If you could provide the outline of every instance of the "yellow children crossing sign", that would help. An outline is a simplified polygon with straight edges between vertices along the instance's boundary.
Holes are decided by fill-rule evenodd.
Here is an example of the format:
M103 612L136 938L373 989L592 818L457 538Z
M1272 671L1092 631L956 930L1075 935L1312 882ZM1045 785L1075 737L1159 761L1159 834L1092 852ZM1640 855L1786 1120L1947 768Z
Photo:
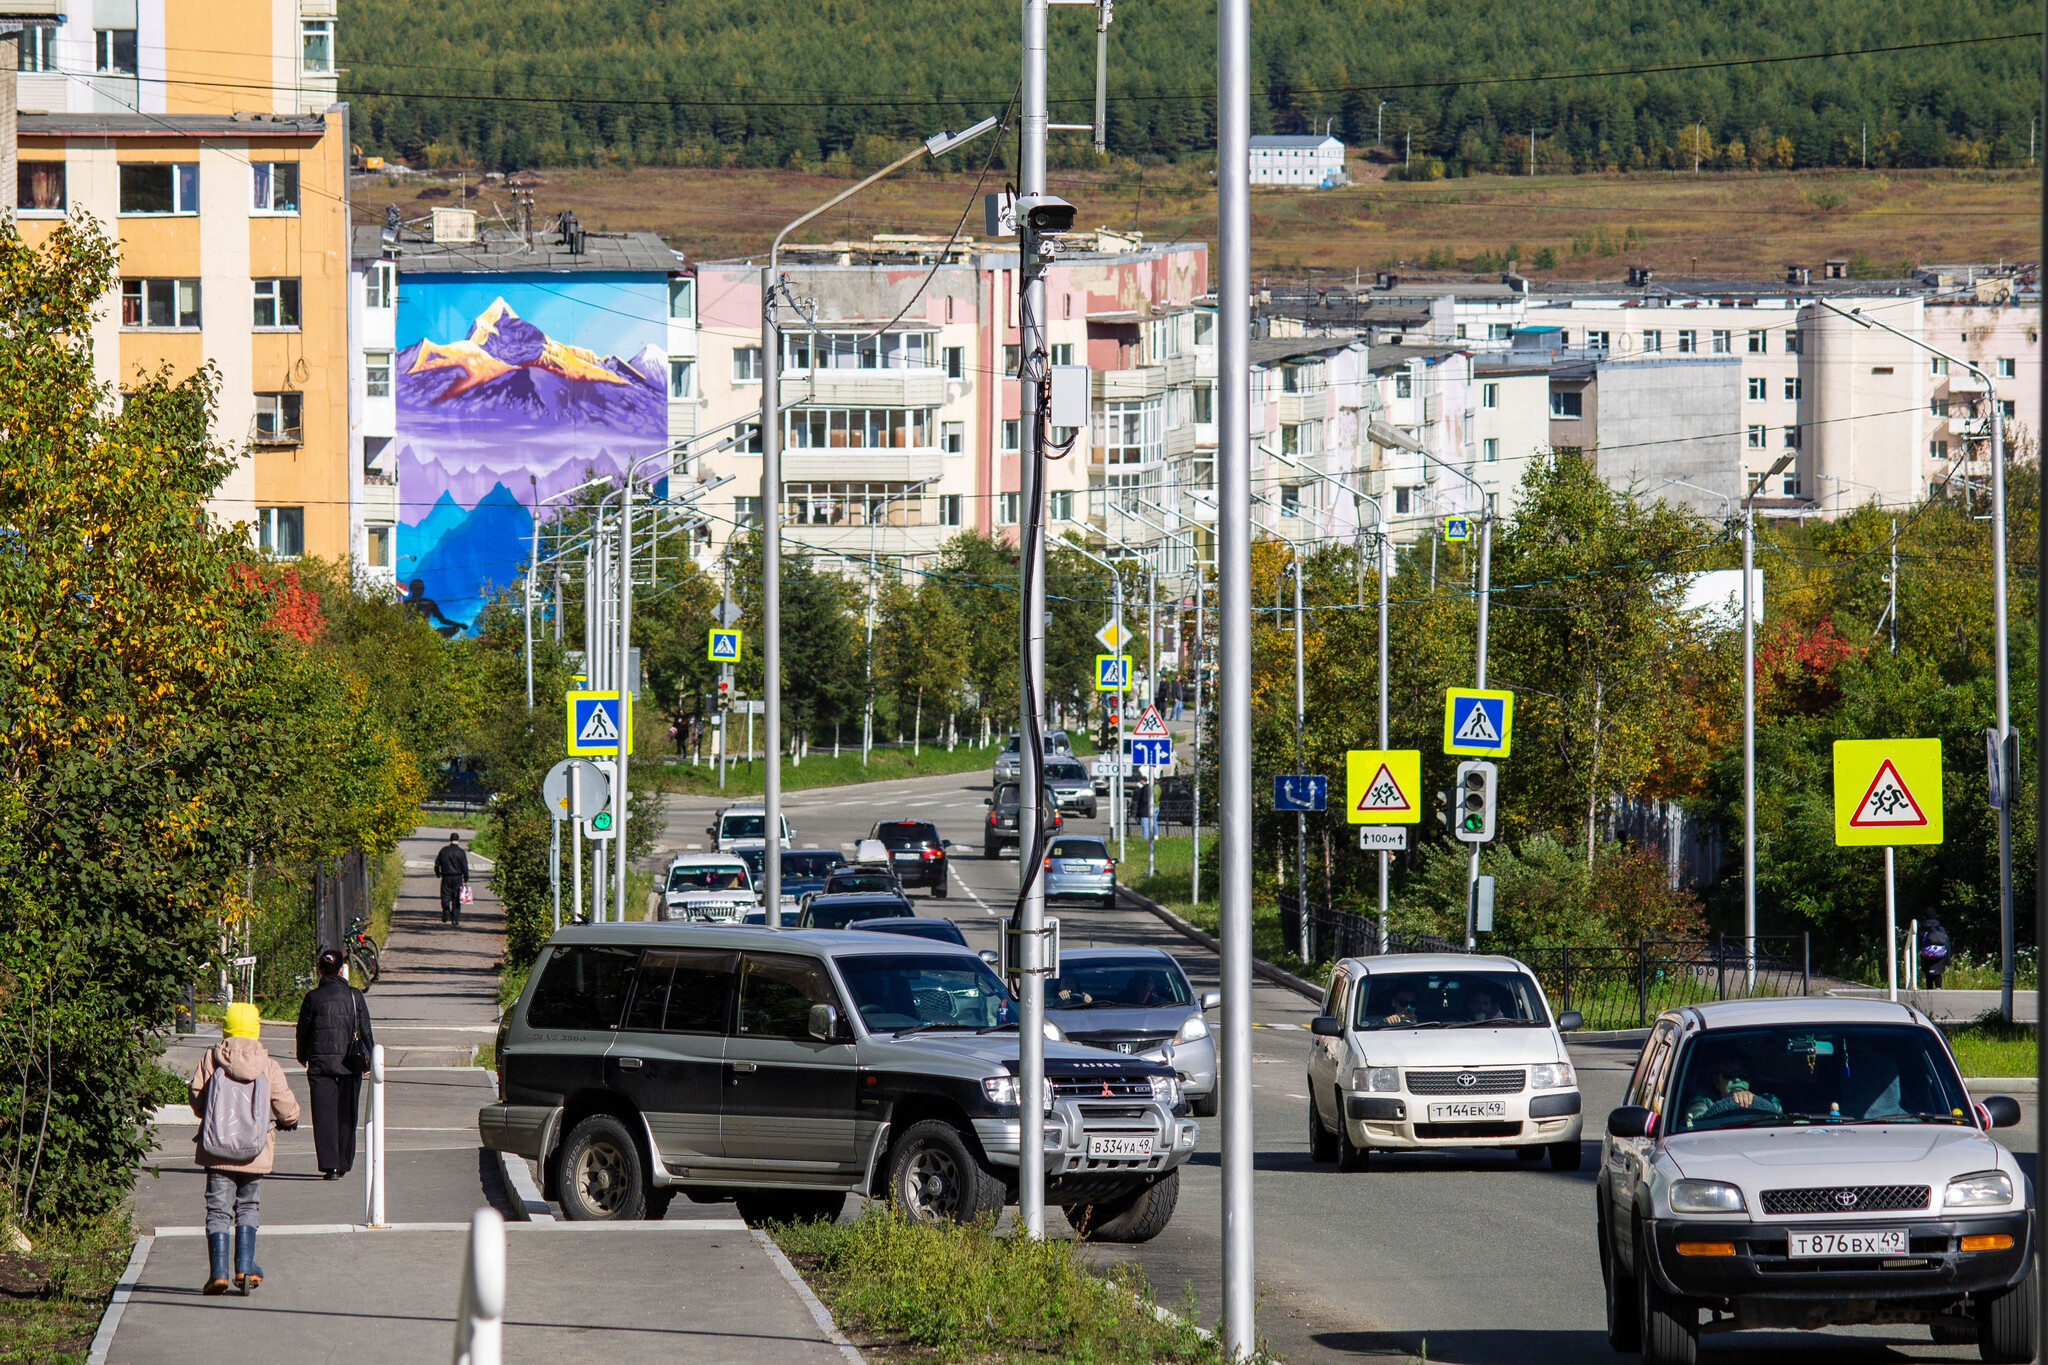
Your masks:
M1939 739L1838 740L1833 746L1835 835L1838 846L1869 846L1935 844L1943 842L1942 765Z
M1346 752L1346 807L1348 823L1370 825L1412 824L1420 822L1420 750L1355 750Z

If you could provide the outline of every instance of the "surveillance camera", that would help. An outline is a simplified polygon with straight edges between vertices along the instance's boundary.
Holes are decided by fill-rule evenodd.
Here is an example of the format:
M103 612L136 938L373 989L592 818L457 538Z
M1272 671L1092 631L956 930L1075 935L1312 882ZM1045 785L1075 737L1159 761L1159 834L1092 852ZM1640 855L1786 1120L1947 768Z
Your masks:
M1077 212L1073 205L1055 196L1044 195L1032 198L1021 205L1025 210L1025 221L1035 234L1057 234L1071 231Z

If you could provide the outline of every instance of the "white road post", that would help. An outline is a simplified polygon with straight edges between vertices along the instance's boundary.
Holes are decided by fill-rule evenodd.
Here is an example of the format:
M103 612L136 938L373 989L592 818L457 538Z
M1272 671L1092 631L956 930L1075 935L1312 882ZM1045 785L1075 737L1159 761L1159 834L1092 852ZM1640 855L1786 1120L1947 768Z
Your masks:
M1887 844L1884 849L1885 885L1885 927L1887 998L1894 1002L1898 997L1898 969L1899 947L1896 930L1895 869L1894 848Z
M454 1365L501 1365L503 1320L506 1304L506 1242L503 1218L493 1208L478 1208L472 1218L461 1285L452 1360Z
M366 1190L367 1197L366 1224L373 1228L386 1227L386 1182L385 1145L386 1119L385 1090L385 1049L380 1043L372 1046L371 1066L369 1076L371 1083L367 1139L368 1151Z

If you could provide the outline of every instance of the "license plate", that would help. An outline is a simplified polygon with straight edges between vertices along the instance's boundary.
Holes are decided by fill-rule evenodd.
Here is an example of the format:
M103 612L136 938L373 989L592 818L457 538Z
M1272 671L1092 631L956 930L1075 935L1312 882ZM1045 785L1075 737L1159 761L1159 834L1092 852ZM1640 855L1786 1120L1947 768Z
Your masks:
M1909 1251L1908 1232L1903 1227L1877 1230L1792 1232L1789 1239L1789 1257L1794 1258L1901 1256Z
M893 855L896 861L907 861L914 862L920 860L920 855L913 852L908 853L900 852Z
M1087 1154L1091 1157L1142 1157L1151 1155L1153 1148L1152 1139L1148 1136L1091 1136L1088 1140Z
M1499 1119L1506 1116L1506 1102L1502 1100L1431 1103L1428 1108L1429 1120L1433 1122L1449 1120Z

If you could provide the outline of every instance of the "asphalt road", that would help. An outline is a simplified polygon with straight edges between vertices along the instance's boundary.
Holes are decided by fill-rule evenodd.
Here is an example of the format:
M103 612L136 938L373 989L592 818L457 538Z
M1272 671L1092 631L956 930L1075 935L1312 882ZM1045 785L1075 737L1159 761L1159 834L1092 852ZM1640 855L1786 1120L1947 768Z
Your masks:
M1260 1332L1270 1348L1291 1362L1421 1359L1477 1365L1546 1365L1617 1359L1605 1344L1592 1200L1595 1160L1570 1175L1487 1150L1443 1155L1374 1155L1370 1172L1346 1175L1307 1160L1304 1070L1311 1002L1289 990L1254 978L1253 1005L1256 1262ZM1010 853L991 863L980 856L989 776L971 774L791 793L784 801L797 845L849 846L883 818L931 819L953 843L951 898L939 902L913 891L918 913L955 919L973 947L995 947L995 923L1015 896L1017 861ZM1098 1249L1099 1258L1132 1260L1144 1269L1162 1303L1178 1308L1190 1292L1200 1319L1211 1326L1220 1293L1220 1173L1216 1125L1206 1123L1199 1151L1183 1174L1179 1207L1167 1231L1144 1247ZM1865 1362L1975 1360L1975 1347L1934 1347L1916 1327L1727 1335L1703 1340L1702 1360L1765 1365L1861 1365ZM1147 944L1173 951L1199 991L1218 987L1218 960L1144 910L1059 907L1064 946ZM1618 1103L1639 1045L1624 1043L1574 1043L1591 1143L1606 1112ZM678 796L670 805L667 852L701 846L715 800ZM2017 1150L2031 1153L2034 1113L2029 1101L2022 1126L2000 1134ZM1110 832L1105 822L1068 821L1068 832ZM1142 866L1142 845L1132 841L1129 861ZM1059 1210L1051 1209L1048 1226L1064 1227Z

